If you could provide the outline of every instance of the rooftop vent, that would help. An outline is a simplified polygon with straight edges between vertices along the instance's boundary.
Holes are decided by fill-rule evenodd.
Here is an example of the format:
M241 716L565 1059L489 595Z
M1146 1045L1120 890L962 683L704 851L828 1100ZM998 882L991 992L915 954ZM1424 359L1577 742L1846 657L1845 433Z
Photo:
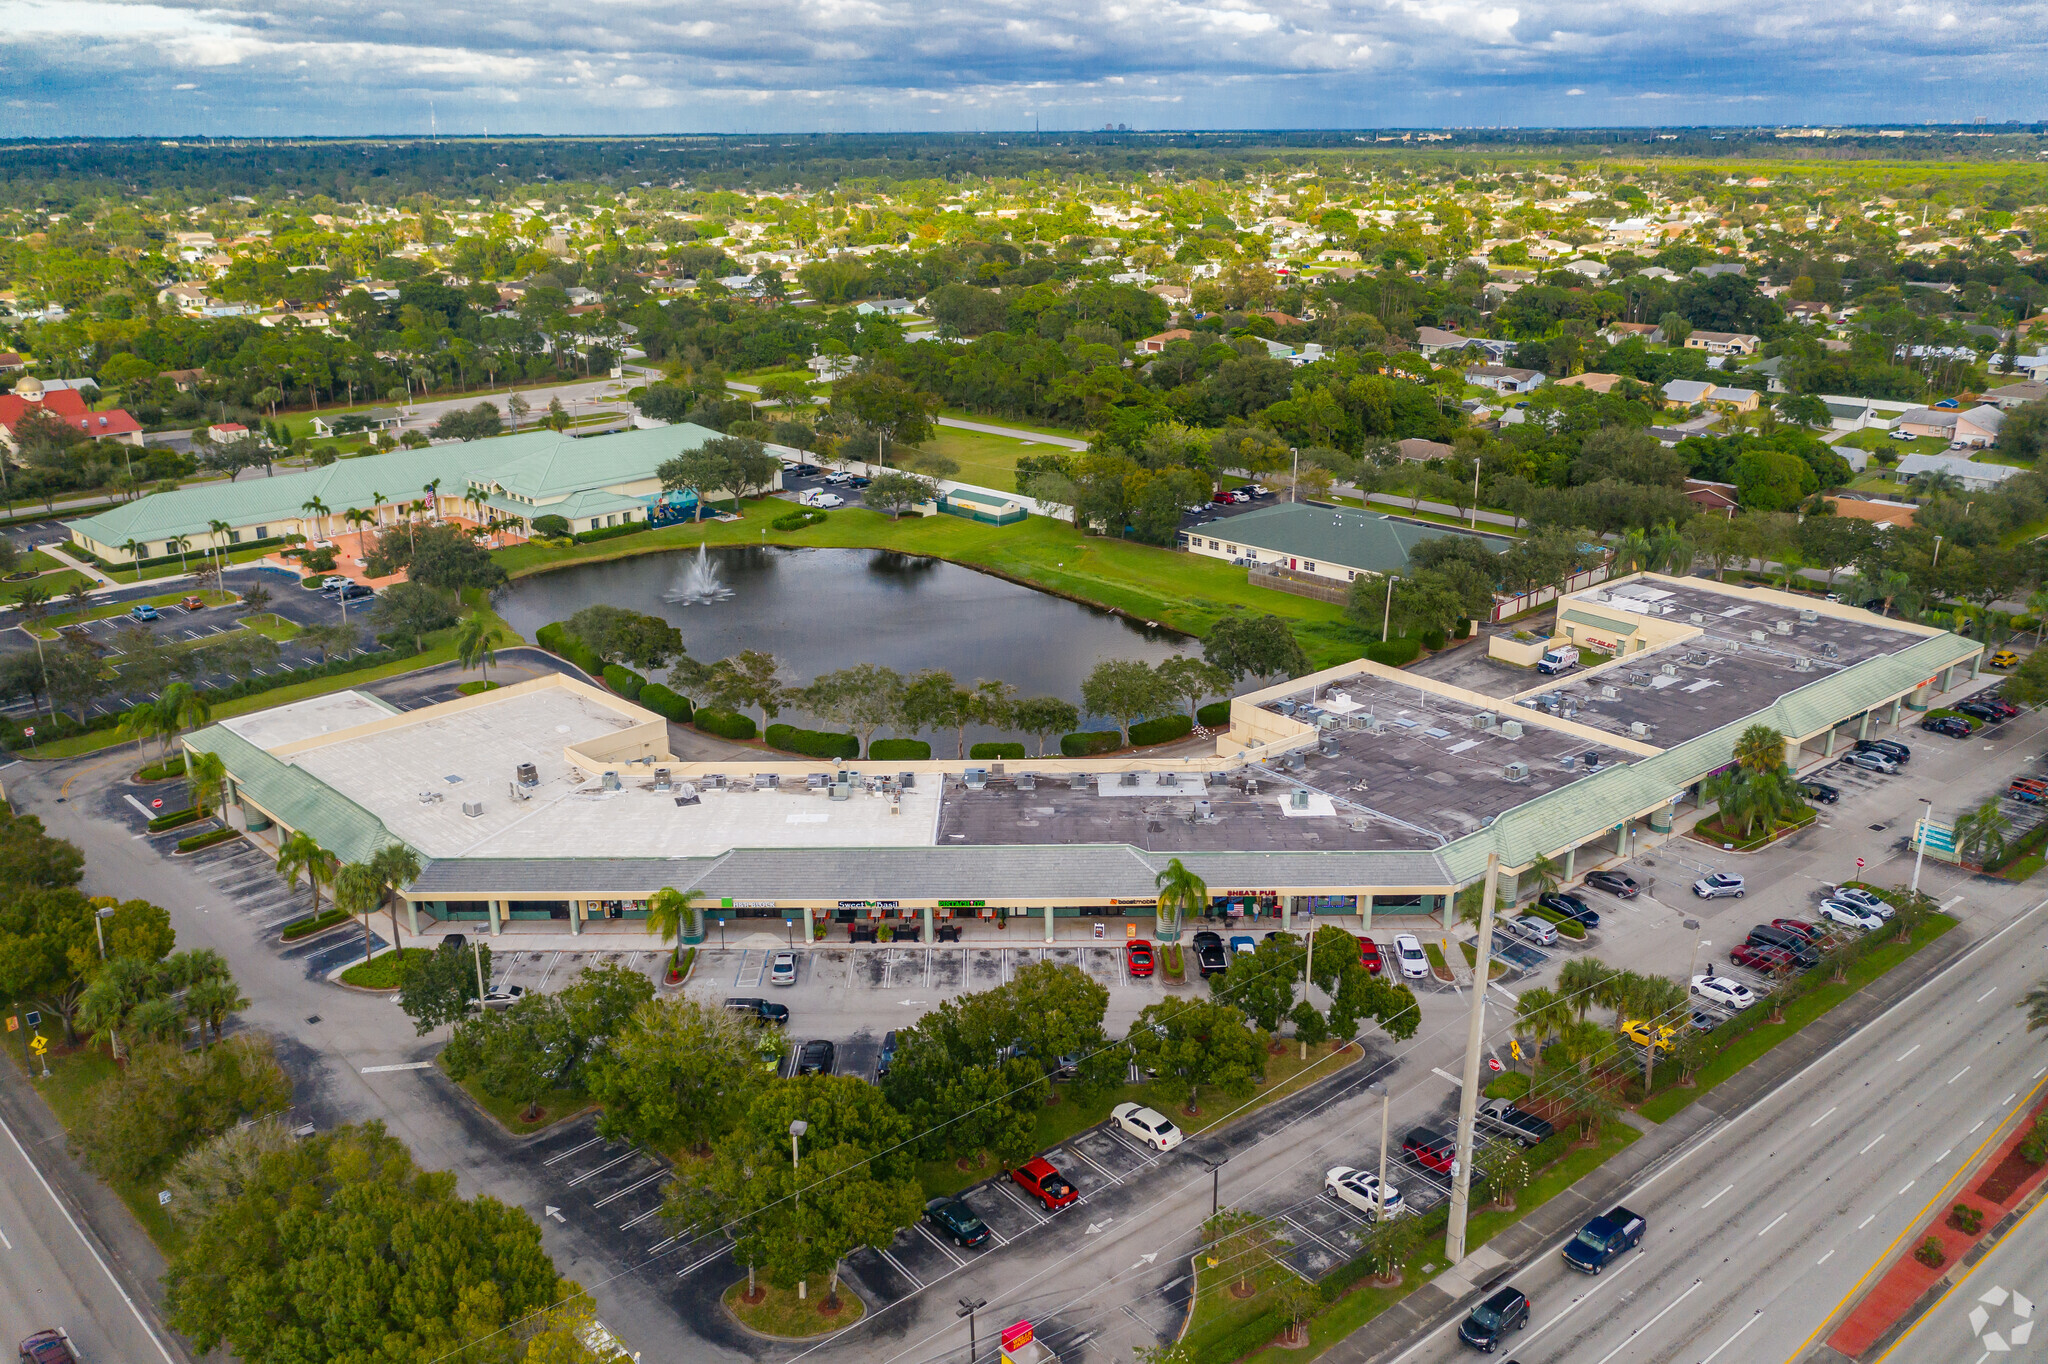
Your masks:
M465 801L461 807L466 817L477 818L483 814L483 804L479 801Z
M655 790L660 791L668 791L672 784L670 769L664 767L655 769Z
M1821 647L1821 652L1824 657L1832 660L1839 659L1840 655L1839 647L1834 642L1822 642Z
M1503 779L1512 783L1520 783L1528 781L1530 770L1528 765L1525 761L1516 760L1506 764L1503 770Z
M699 794L695 785L689 782L684 782L677 785L674 802L677 807L696 805L701 803Z
M916 777L915 772L899 772L897 776L897 783L900 789L905 790L914 789Z
M1618 691L1616 687L1610 684L1603 684L1601 688L1601 698L1610 700L1618 698Z
M1756 643L1764 643L1767 639L1767 634L1762 630L1754 629L1749 632L1750 639Z
M1630 731L1633 736L1639 738L1647 738L1650 732L1648 725L1641 721L1633 721L1630 726Z
M1810 672L1813 666L1811 658L1802 654L1795 660L1795 670L1799 672Z
M1287 753L1284 766L1286 770L1297 772L1305 770L1306 766L1306 755L1299 751Z
M980 790L985 789L987 782L987 774L984 768L967 768L963 775L964 783L969 790Z
M1511 740L1517 740L1522 737L1523 727L1520 721L1510 720L1502 723L1499 727L1499 733L1501 737Z
M1791 620L1782 618L1773 622L1773 629L1779 636L1790 636L1793 632L1794 626Z
M1213 807L1211 802L1205 799L1194 802L1194 817L1198 820L1210 820L1213 816Z
M616 770L606 770L601 777L601 789L605 791L618 791L622 789L622 783L619 774Z
M1695 611L1690 613L1690 622L1695 625L1702 625L1705 621L1705 617L1703 613Z
M516 772L516 781L522 786L530 787L537 786L539 782L536 764L529 762L524 762L517 765Z
M1678 666L1674 663L1667 662L1662 665L1660 670L1662 675L1666 677L1675 677L1678 673Z
M1339 745L1335 739L1327 739L1322 742L1319 752L1323 758L1334 758L1339 756Z
M1139 783L1139 773L1132 771L1127 771L1119 774L1118 785L1122 787L1136 787Z
M1819 618L1818 612L1810 608L1803 608L1799 613L1799 620L1801 624L1811 625L1817 623Z
M1310 793L1304 789L1296 789L1290 792L1290 808L1297 811L1305 811L1309 808L1310 800Z

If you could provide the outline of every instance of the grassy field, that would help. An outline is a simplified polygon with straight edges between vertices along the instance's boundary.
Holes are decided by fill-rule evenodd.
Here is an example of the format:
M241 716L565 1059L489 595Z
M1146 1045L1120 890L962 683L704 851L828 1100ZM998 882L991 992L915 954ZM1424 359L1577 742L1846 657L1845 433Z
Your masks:
M0 603L11 604L18 601L23 590L32 586L48 592L53 599L58 599L81 583L90 584L95 580L76 570L64 570L56 573L46 573L36 578L19 582L0 584ZM44 638L54 638L53 634Z
M866 1314L866 1305L842 1279L837 1291L839 1307L828 1315L824 1310L826 1284L823 1280L808 1285L808 1297L800 1300L794 1290L783 1290L761 1283L765 1296L760 1304L747 1304L743 1299L747 1284L743 1278L726 1291L722 1302L749 1329L764 1335L790 1339L803 1339L831 1333L860 1320Z
M27 1066L17 1034L9 1035L9 1052L15 1064L34 1079L35 1087L67 1132L76 1130L88 1117L87 1105L91 1089L116 1073L115 1061L97 1048L62 1049L54 1044L62 1029L53 1029L46 1020L43 1034L54 1042L47 1058L51 1079L40 1079L41 1066ZM181 1248L184 1238L156 1198L156 1185L125 1180L104 1182L115 1191L154 1242L169 1256Z
M860 507L834 511L827 523L784 534L768 524L790 509L786 501L762 498L744 507L741 521L667 527L622 539L566 548L529 544L498 552L496 558L514 578L565 563L602 561L698 545L780 543L840 547L873 547L934 556L997 573L1038 588L1198 636L1222 619L1239 614L1274 614L1290 621L1314 665L1320 668L1356 656L1366 637L1347 623L1341 606L1251 586L1244 571L1217 560L1105 537L1083 537L1066 523L1039 516L1006 528L989 527L951 516L893 521Z
M301 626L273 612L260 612L241 618L243 625L247 628L281 643L297 637L303 631Z
M1001 415L979 413L960 409L942 408L939 415L949 418L1012 429L1083 440L1088 440L1090 433L1080 429Z
M954 477L960 481L1004 492L1018 491L1015 479L1016 462L1021 455L1060 449L1052 446L978 432L941 427L933 438L916 448L945 455L957 461L961 468Z

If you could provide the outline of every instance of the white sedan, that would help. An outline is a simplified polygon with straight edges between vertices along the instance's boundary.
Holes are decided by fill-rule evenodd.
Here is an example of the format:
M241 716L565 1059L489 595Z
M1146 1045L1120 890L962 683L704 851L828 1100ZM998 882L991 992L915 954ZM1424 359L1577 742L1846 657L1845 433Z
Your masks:
M1418 938L1414 934L1400 933L1394 939L1395 953L1402 976L1406 978L1423 978L1430 975L1430 964Z
M1732 979L1710 975L1695 975L1691 981L1691 993L1718 1004L1737 1010L1749 1007L1756 1002L1757 996L1746 986Z
M797 982L798 966L796 954L792 951L778 951L772 957L769 969L769 980L772 985L781 986L793 985Z
M1884 918L1873 910L1845 900L1829 899L1820 904L1819 915L1834 923L1867 931L1883 927Z
M1381 1183L1373 1172L1338 1165L1326 1173L1324 1192L1370 1217L1376 1217ZM1403 1205L1399 1189L1389 1184L1385 1190L1385 1205L1389 1215L1399 1214Z
M1183 1134L1169 1119L1151 1108L1133 1103L1122 1103L1112 1110L1112 1120L1124 1133L1161 1152L1173 1149L1183 1142Z

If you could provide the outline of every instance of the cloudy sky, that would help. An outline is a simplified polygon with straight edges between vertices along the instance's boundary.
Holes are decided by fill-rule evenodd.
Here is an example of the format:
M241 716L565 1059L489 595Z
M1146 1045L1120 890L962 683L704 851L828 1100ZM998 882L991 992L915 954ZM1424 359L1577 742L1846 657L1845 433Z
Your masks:
M578 133L933 130L1100 127L1183 128L1998 121L2048 116L2048 0L1345 0L729 0L725 4L455 0L398 9L380 0L0 0L2 134L422 133Z

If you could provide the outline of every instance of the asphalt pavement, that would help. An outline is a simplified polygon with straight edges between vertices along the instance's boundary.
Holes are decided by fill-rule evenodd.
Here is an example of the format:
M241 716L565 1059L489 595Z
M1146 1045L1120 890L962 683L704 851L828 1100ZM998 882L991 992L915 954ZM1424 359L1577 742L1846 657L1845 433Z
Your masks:
M1960 1364L1985 1364L1992 1359L2021 1361L2040 1358L2048 1349L2048 1215L2037 1202L2032 1210L1880 1359L1905 1364L1956 1362Z

